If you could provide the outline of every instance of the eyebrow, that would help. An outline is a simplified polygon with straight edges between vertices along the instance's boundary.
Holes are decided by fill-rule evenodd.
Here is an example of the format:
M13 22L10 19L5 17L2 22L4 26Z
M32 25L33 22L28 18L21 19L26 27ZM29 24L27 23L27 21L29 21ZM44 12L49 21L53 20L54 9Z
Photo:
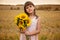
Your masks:
M25 7L32 6L33 6L33 5L29 5Z

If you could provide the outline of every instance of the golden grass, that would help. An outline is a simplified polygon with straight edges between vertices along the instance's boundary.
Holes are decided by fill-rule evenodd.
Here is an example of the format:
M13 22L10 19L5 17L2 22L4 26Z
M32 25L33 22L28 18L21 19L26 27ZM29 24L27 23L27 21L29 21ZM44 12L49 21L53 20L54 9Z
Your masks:
M41 17L41 30L39 36L39 40L60 40L60 34L59 36L60 32L60 11L42 11L38 10L37 9L36 14ZM15 23L14 22L14 17L21 12L23 12L23 10L0 10L0 40L19 40L19 34L20 36L19 30Z

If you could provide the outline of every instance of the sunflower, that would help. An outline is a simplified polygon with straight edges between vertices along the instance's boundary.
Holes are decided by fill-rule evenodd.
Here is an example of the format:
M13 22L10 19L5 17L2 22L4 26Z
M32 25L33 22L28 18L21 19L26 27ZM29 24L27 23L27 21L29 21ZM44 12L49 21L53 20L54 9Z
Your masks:
M15 20L14 20L17 25L19 23L16 23L20 21L18 20L23 20L29 17L28 16L26 13L21 13L19 14L15 17Z
M21 18L19 19L23 19L23 20L29 17L28 16L26 13L21 13L19 17Z
M28 27L29 25L30 27L31 22L30 18L26 18L28 19L25 19L25 21Z
M15 17L15 22L19 28L25 30L29 25L30 27L31 21L27 14L25 13L21 13Z
M19 25L19 29L25 30L26 29L23 25Z
M17 15L14 20L15 23L17 23L17 20L21 19L19 17L19 15Z

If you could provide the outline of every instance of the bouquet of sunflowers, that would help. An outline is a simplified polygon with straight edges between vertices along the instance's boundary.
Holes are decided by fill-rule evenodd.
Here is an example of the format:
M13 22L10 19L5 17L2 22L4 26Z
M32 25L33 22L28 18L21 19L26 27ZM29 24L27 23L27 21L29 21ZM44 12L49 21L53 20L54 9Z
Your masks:
M25 30L29 25L30 27L31 21L27 14L25 13L21 13L15 17L15 22L17 26L18 26L20 30Z

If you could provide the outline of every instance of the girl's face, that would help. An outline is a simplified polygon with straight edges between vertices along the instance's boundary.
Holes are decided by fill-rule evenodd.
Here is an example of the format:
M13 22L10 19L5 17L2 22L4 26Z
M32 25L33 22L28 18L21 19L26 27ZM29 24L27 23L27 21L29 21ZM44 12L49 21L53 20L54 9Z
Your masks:
M34 9L35 9L33 5L28 5L27 7L26 5L26 10L29 14L34 13Z

